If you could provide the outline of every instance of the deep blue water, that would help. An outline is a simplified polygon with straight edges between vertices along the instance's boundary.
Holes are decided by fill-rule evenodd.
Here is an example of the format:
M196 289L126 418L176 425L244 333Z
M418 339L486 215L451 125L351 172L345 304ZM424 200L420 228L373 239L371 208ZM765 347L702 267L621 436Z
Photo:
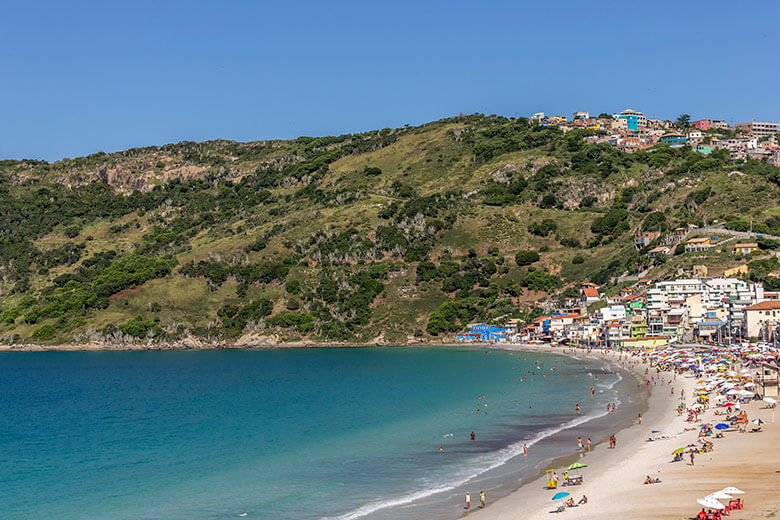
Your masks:
M317 519L325 517L356 518L393 512L396 518L420 516L416 505L438 496L436 513L457 515L463 488L483 471L517 459L523 445L569 421L584 422L588 416L600 414L606 402L616 399L609 389L615 376L601 375L599 393L593 400L588 393L594 382L581 361L557 356L447 348L378 348L370 349L311 349L248 351L45 353L0 354L0 518L202 519L225 518ZM574 403L583 402L580 417L574 413Z

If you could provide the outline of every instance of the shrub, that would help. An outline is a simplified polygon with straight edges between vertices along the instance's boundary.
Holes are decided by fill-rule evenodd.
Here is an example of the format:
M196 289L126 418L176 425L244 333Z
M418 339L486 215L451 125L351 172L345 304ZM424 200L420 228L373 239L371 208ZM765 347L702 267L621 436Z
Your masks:
M575 264L583 264L585 260L585 258L581 255L575 255L572 259L572 263Z
M32 337L37 340L45 341L53 339L56 333L55 327L50 324L45 324L39 327L32 333Z
M530 233L539 236L545 237L554 232L557 231L557 224L554 220L550 219L545 219L540 222L536 222L531 224L528 229Z
M520 267L530 265L538 261L540 258L539 254L535 251L528 250L520 251L515 255L516 264Z

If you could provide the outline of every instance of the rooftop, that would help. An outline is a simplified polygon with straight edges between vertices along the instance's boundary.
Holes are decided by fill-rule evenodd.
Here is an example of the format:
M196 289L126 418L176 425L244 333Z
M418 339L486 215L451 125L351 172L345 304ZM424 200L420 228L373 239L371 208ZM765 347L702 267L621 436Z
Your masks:
M780 300L772 300L770 301L764 301L745 308L744 311L765 310L780 310Z

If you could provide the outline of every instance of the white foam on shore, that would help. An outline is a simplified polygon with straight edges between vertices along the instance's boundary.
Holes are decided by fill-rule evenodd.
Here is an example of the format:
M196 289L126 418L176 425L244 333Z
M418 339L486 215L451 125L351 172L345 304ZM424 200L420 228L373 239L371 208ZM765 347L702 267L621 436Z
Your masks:
M531 446L552 435L607 415L606 411L595 411L560 424L559 426L546 429L531 438L516 442L502 449L488 455L478 462L479 470L467 472L454 476L450 482L434 487L412 492L394 499L380 500L366 504L348 513L335 517L323 517L322 520L355 520L386 508L402 506L440 493L448 492L485 473L501 466L514 458L522 455L524 445Z

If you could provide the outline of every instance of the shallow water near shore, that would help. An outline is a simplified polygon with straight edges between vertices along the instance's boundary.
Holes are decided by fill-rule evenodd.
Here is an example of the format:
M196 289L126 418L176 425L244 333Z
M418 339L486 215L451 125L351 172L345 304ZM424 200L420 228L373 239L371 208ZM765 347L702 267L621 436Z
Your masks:
M635 416L643 401L640 394L627 398L637 388L631 376L605 372L604 364L555 355L490 349L425 347L238 351L38 353L0 354L0 386L5 397L0 403L0 498L3 517L20 518L242 518L312 519L327 518L454 518L461 514L463 491L470 490L475 502L480 489L487 489L491 500L510 492L552 458L574 454L577 435L597 441ZM621 402L617 414L606 414L607 402ZM529 457L522 457L522 444L529 444Z

